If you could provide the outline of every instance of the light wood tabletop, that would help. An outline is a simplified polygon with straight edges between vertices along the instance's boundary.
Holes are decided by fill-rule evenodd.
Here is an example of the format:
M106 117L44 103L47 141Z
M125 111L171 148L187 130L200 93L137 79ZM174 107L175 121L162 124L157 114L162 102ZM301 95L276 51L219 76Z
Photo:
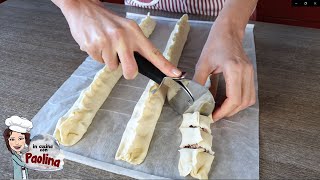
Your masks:
M320 178L320 172L320 38L320 29L315 29L255 22L255 27L254 31L257 61L257 68L259 88L260 118L259 128L260 142L260 177L264 179L277 178ZM10 0L0 4L0 117L2 121L0 128L1 133L6 127L3 120L12 115L19 115L31 119L62 84L84 60L87 55L80 51L79 47L73 39L69 31L68 25L59 9L48 0ZM96 179L129 178L73 162L67 160L63 171L49 172L29 171L29 178L57 178ZM0 138L1 145L0 164L0 179L13 178L13 169L9 151L6 148L3 138ZM123 17L128 12L132 12L146 14L149 10L105 3L107 7ZM180 17L182 14L157 11L152 11L153 15L158 15L172 17ZM209 20L214 20L214 17L196 16L192 15L190 19Z

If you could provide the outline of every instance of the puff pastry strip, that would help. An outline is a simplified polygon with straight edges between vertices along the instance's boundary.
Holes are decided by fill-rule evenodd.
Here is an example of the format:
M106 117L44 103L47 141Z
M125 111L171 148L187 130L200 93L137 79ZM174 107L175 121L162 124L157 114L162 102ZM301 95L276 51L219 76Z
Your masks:
M66 146L70 146L76 144L83 136L86 132L97 112L101 106L107 98L111 91L122 75L122 69L120 64L116 70L112 72L108 70L107 66L98 71L94 78L93 82L85 89L81 93L77 100L65 115L64 115L59 119L55 129L54 136L62 145ZM142 20L139 26L142 30L145 36L148 37L153 31L155 27L156 22L150 18L149 13L148 16Z
M200 115L200 113L199 112L195 112L193 113L187 113L183 114L183 120L180 126L180 128L189 128L190 126L195 127L199 127L203 129L203 131L207 132L211 134L211 130L210 125L212 122L212 118L211 118L207 116Z
M180 158L178 167L180 175L182 176L186 176L190 174L192 177L200 179L208 179L208 174L211 168L211 165L213 161L214 157L214 156L208 153L203 149L193 149L185 148L179 150L180 154Z
M214 153L211 148L212 148L212 137L211 132L210 125L213 121L211 116L204 116L197 112L192 113L187 113L183 114L183 120L181 124L180 129L182 136L182 141L180 147L180 156L178 168L181 176L186 176L190 174L192 177L200 179L207 179L214 157Z
M154 82L155 81L150 80L146 88L135 107L131 118L128 123L124 132L118 149L115 158L117 160L122 160L128 162L132 164L139 164L143 162L147 154L148 150L154 131L157 122L161 113L163 105L165 101L167 90L164 86L155 93L153 94L151 90L158 89L159 85ZM175 26L170 36L163 54L165 58L175 65L177 65L179 60L190 29L190 26L188 22L188 17L185 13L180 19Z

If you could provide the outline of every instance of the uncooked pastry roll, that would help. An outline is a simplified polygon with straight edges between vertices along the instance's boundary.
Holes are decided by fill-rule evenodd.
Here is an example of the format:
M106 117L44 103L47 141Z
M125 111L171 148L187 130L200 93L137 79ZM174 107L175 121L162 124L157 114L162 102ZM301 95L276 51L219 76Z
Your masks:
M190 174L192 177L200 179L208 179L208 174L211 168L211 165L213 161L214 157L214 155L208 153L203 149L193 149L185 148L179 150L180 154L180 158L178 167L180 175L182 176L186 176Z
M95 76L93 82L85 89L81 93L77 100L65 115L64 115L59 119L55 129L54 136L61 144L65 146L69 146L73 145L79 141L83 136L87 130L91 123L96 113L99 109L110 93L112 89L122 75L121 65L115 70L111 72L105 67L98 72Z
M178 168L181 176L186 176L190 174L192 177L200 179L207 179L214 157L214 153L211 149L212 145L212 137L211 133L210 124L213 123L212 116L204 116L197 112L192 113L187 113L183 114L183 120L181 124L180 129L182 136L182 141L180 147L180 156Z
M195 128L180 128L180 129L182 136L182 140L180 146L180 148L182 148L190 146L194 146L197 148L203 148L209 152L212 153L211 146L212 148L212 135L208 133L201 130L201 128L197 128L199 127Z
M187 113L183 114L183 120L181 124L180 128L199 127L204 131L210 133L211 135L211 131L210 124L213 123L212 118L211 118L207 116L200 115L200 113L199 112L195 112L193 113Z
M150 17L150 13L148 12L147 16L143 19L141 21L139 25L140 29L144 32L143 33L147 38L151 35L155 28L156 24L156 22Z
M154 82L155 81L150 80L146 88L135 107L132 115L128 123L124 132L118 149L115 158L117 160L121 160L126 161L132 164L139 164L143 162L147 154L148 150L154 131L157 122L161 113L163 105L164 104L167 92L167 88L163 85L156 93L152 93L154 89L158 89L159 85ZM163 54L171 63L177 65L179 60L190 29L190 26L188 22L188 16L185 14L180 18L170 36Z
M122 75L122 69L120 64L116 70L112 72L108 70L107 66L100 70L95 76L93 81L88 88L84 89L77 100L65 115L64 115L59 119L55 129L54 136L62 145L66 146L70 146L75 144L83 137L100 107L104 103L111 91ZM142 20L139 25L143 32L146 37L150 35L154 29L156 24L154 20L152 20L149 15Z

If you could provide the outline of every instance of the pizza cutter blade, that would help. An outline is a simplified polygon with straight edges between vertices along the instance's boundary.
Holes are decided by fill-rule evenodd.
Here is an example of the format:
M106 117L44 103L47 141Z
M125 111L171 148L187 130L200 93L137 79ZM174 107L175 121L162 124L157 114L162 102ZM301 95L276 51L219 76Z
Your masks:
M151 79L160 85L159 89L164 86L168 87L167 99L169 104L174 110L180 114L188 113L192 113L198 111L201 115L205 115L207 116L211 114L214 108L215 104L214 98L209 90L203 86L191 80L185 79L185 74L184 72L180 78L174 78L168 77L164 74L156 67L150 62L138 53L135 52L134 54L138 67L139 73L140 73ZM158 90L156 90L152 93L154 93Z
M209 116L212 112L215 106L215 102L213 97L211 93L208 89L201 85L191 80L185 79L184 78L178 79L173 79L169 77L165 77L162 84L168 86L167 98L168 102L173 109L180 114L188 113L192 113L198 111L202 115Z

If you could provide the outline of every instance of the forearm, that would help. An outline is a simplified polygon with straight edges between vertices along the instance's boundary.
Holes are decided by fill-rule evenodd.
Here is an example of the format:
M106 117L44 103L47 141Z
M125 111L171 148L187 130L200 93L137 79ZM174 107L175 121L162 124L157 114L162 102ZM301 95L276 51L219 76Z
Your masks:
M244 31L249 19L257 4L258 0L226 0L226 1L223 8L220 13L215 22L215 26L223 26L223 27L231 29L234 33L238 34L242 39L244 32Z

